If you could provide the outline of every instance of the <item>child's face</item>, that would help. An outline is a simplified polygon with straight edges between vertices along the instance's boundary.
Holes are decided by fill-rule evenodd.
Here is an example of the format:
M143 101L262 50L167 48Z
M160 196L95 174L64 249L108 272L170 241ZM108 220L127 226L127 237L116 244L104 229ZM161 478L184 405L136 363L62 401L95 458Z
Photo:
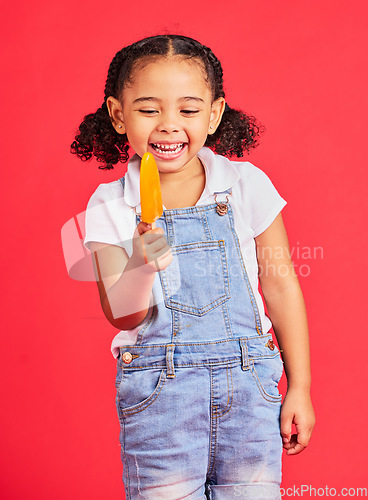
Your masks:
M208 134L214 133L221 119L224 107L224 98L212 103L211 91L205 79L202 71L197 64L180 57L166 58L161 58L133 71L132 85L125 87L122 99L122 105L113 98L109 98L110 114L114 118L116 130L120 133L126 133L130 145L141 158L146 151L153 154L160 172L175 172L198 162L197 153L203 147ZM174 151L162 152L166 145L170 145ZM118 128L119 123L123 128Z

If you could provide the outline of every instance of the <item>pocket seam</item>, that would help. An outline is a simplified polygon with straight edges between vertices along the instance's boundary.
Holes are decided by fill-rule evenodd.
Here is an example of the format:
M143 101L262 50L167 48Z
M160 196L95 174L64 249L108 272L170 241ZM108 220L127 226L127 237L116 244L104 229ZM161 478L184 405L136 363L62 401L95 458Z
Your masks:
M254 360L251 360L250 365L250 370L253 377L256 383L260 393L263 398L267 401L272 403L276 403L281 402L282 398L281 394L278 395L280 396L274 396L270 394L268 394L264 388L262 383L259 377L256 369L254 365Z
M165 270L160 272L165 304L169 309L190 314L201 317L222 304L231 298L231 295L229 285L229 277L226 254L225 241L223 240L212 240L210 241L189 243L172 247L173 254L188 253L199 250L211 250L218 251L218 255L220 259L223 282L223 293L218 297L205 305L201 307L195 307L181 303L172 299L173 294L169 294L167 275Z
M119 403L120 410L123 417L136 414L143 411L147 408L156 400L165 384L166 380L166 368L162 369L160 374L159 379L153 392L149 396L139 403L133 405L126 408L122 408ZM120 402L121 401L119 397L119 390L117 395Z

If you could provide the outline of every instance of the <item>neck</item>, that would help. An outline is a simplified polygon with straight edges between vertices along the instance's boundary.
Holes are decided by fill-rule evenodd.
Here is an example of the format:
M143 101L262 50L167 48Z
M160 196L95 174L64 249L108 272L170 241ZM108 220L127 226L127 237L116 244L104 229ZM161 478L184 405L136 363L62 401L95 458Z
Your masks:
M198 157L196 157L180 170L173 172L159 172L161 186L174 186L189 182L196 178L205 174L204 166Z

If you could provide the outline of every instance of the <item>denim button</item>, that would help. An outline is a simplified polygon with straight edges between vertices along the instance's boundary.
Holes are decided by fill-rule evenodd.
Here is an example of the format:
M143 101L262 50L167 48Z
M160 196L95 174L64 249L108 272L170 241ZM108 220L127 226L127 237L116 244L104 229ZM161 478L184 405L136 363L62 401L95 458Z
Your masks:
M129 352L124 352L122 356L122 358L123 362L127 364L131 363L131 362L133 358L132 359L132 354Z
M273 351L275 348L275 346L273 340L268 340L268 341L265 345L271 350Z

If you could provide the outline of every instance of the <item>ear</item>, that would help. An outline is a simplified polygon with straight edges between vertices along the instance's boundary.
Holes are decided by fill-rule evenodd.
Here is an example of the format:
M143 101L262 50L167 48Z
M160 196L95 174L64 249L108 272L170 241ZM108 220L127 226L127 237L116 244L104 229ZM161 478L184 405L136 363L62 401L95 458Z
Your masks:
M221 121L225 108L225 100L222 96L212 103L211 109L210 120L208 134L211 135L215 133Z
M111 96L109 96L106 101L106 103L111 120L112 124L118 134L126 134L125 126L123 118L122 106L120 101Z

